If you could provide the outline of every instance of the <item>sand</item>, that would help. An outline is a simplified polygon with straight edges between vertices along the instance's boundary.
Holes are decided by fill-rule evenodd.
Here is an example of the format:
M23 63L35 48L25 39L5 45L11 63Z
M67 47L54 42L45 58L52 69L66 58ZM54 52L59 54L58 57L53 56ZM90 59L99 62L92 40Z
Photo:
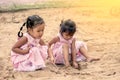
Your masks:
M118 14L116 15L111 13L111 8L88 7L75 7L73 8L58 8L29 10L16 12L0 13L0 80L120 80L120 15ZM68 69L64 69L64 67L59 66L55 67L47 62L47 68L43 70L39 70L34 72L19 72L13 71L12 62L11 64L10 57L10 52L12 47L16 41L17 39L17 31L18 33L20 27L28 16L35 14L41 16L45 20L46 24L46 26L44 34L42 38L44 39L46 43L51 39L58 33L59 29L59 25L62 19L69 19L69 18L75 21L77 25L77 31L75 35L77 36L77 40L82 40L87 44L89 52L88 54L94 57L100 57L101 60L99 61L94 62L90 63L86 62L81 63L82 67L80 70L77 70L72 68Z

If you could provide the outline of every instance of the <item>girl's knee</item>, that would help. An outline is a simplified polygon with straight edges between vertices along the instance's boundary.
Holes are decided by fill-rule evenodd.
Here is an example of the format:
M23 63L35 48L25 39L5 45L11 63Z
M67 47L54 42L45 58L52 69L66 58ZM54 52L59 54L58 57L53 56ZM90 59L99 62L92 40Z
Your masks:
M88 50L87 47L86 43L82 42L84 41L76 41L76 45L75 43L76 47L77 51L78 51L82 48L86 49L84 50Z

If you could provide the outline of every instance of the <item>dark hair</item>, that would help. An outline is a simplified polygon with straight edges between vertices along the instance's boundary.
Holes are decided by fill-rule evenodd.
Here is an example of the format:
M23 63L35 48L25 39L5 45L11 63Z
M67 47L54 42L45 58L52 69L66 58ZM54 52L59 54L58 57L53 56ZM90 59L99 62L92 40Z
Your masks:
M33 15L28 17L26 22L22 24L24 25L21 26L19 33L18 31L18 37L22 37L23 35L22 30L25 25L26 25L27 30L29 28L33 29L36 25L41 24L45 23L44 22L44 20L40 17L37 15Z
M68 32L68 34L72 36L76 31L76 26L75 22L69 19L64 21L62 19L60 26L60 30L61 36L63 32Z

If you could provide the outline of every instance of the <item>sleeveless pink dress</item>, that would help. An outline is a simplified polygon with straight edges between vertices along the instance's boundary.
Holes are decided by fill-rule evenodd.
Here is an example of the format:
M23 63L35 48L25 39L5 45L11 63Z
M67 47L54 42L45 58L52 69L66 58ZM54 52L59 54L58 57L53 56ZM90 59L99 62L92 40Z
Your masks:
M62 64L64 64L64 59L62 49L63 44L66 43L69 45L69 60L71 60L71 47L72 41L74 38L74 37L69 40L65 40L61 35L62 34L58 34L58 36L60 40L61 41L57 42L53 45L52 46L53 54L55 59L55 63ZM76 41L75 44L77 52L76 59L76 61L81 61L85 60L85 57L81 54L79 48L80 50L80 47L84 46L86 49L87 50L86 44L84 42L80 41Z
M45 46L41 46L39 43L40 39L35 39L32 37L27 33L24 34L24 35L28 40L28 42L26 44L21 47L21 49L26 49L29 45L31 48L28 54L23 55L15 53L16 52L11 51L11 58L14 68L14 70L21 71L35 71L36 69L40 69L46 67L45 64L44 60L45 61L47 57L47 48L49 47Z

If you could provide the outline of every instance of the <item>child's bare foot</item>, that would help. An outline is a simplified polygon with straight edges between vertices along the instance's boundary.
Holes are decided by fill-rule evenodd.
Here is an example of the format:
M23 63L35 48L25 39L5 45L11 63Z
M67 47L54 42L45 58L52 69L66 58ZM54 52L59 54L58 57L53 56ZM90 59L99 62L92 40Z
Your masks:
M88 59L87 57L87 62L91 62L100 60L100 58L93 58L89 57Z

